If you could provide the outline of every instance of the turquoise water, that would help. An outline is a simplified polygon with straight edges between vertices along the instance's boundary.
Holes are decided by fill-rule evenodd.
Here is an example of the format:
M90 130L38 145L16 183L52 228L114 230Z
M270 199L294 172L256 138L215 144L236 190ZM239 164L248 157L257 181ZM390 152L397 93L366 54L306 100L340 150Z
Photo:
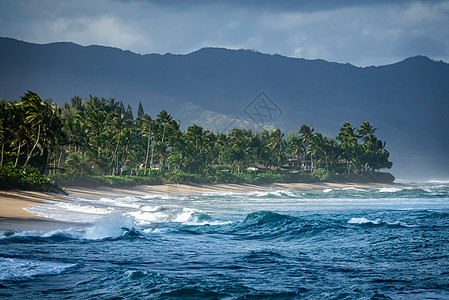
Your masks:
M173 299L449 299L449 184L441 183L404 188L358 189L332 189L310 192L284 190L265 192L231 193L217 193L190 195L153 194L140 197L125 195L97 200L74 198L69 202L49 202L45 205L29 208L30 212L68 223L41 231L0 231L0 297L18 299L140 299L144 298Z

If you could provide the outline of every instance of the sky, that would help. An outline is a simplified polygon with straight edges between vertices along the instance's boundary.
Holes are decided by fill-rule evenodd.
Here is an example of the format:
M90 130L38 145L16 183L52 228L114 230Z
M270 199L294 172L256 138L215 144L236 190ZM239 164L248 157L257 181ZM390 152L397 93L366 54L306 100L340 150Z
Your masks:
M73 42L82 45L101 45L115 47L141 54L158 53L186 54L204 47L223 47L233 49L250 49L264 53L311 59L322 59L333 62L348 63L359 66L383 65L393 63L414 55L424 55L436 60L449 61L449 0L420 1L392 0L324 0L320 1L290 0L269 1L265 0L184 0L64 0L0 0L0 35L39 44L64 41Z

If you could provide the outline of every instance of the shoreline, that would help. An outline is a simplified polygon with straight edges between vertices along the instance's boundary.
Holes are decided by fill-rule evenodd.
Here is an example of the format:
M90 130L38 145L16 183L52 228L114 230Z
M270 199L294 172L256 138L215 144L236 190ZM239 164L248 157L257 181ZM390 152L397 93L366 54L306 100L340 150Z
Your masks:
M200 185L184 184L141 185L132 187L122 187L100 186L95 188L77 187L72 187L65 189L70 197L77 197L93 199L99 199L105 197L119 197L127 195L139 195L141 196L149 194L191 194L214 193L242 193L254 191L294 190L295 191L316 191L335 188L360 188L367 189L387 187L402 187L407 185L394 183L390 184L376 183L329 183L324 182L320 183L277 183L266 185L240 184L204 184Z
M274 183L276 184L264 185L238 184L218 184L198 185L176 184L150 185L145 185L129 187L121 187L99 186L94 188L86 187L71 187L66 189L67 195L44 192L25 191L15 190L8 191L0 190L0 229L7 230L17 230L21 228L43 228L47 225L57 223L54 220L35 215L25 210L25 208L36 205L45 205L45 201L70 201L70 197L75 197L91 199L100 199L106 197L120 197L132 195L141 196L152 194L191 194L214 193L242 193L254 191L268 191L283 190L306 191L316 191L337 188L360 188L367 189L387 187L403 187L409 185L394 183L390 184L372 183ZM25 222L25 227L18 225Z

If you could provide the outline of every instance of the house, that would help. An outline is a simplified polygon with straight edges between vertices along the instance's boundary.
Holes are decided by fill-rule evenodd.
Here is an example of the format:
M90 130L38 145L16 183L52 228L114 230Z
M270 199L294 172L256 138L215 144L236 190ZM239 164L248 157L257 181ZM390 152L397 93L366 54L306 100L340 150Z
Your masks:
M283 167L291 171L299 171L312 172L316 169L315 163L310 161L311 160L306 160L304 156L294 155L287 155L286 158L286 162Z
M253 168L259 170L263 170L280 171L287 171L287 169L283 167L279 168L275 166L265 166L262 164L258 164L253 167Z

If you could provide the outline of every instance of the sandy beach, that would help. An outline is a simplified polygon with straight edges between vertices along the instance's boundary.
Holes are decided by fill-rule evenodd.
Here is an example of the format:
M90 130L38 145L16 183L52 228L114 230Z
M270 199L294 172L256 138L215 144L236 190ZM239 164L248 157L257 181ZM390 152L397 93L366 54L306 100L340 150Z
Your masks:
M77 197L91 199L99 199L105 197L119 197L127 195L145 195L154 193L173 194L190 194L213 193L232 192L236 193L252 191L289 190L311 191L312 190L321 190L333 188L365 188L396 187L400 184L371 184L349 183L277 183L263 186L246 184L226 184L204 185L171 184L159 185L152 185L129 187L107 187L101 186L96 188L76 187L72 187L67 189L68 196L51 193L36 192L28 191L0 191L0 228L10 228L21 221L32 221L41 224L52 221L30 213L24 209L34 205L42 205L46 201L70 201L70 197Z
M54 227L58 222L35 215L25 210L25 208L36 205L42 205L46 201L68 201L68 197L52 193L37 192L31 191L4 191L0 190L0 230L27 230L31 229L36 230L41 230L46 229L52 226Z

